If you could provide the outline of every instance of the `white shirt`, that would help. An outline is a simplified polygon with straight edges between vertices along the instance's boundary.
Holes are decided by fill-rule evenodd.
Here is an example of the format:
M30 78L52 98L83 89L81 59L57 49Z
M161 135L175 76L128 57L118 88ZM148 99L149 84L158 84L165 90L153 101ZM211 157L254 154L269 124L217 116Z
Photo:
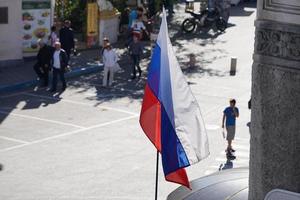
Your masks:
M114 67L116 65L117 61L117 55L113 49L109 50L105 49L103 53L103 58L104 66L107 67Z
M146 29L143 22L141 21L135 20L132 24L131 28L132 28L134 32L141 32L141 31Z
M60 59L60 52L62 51L58 50L57 52L57 49L54 53L53 58L53 67L57 69L60 69L61 68Z

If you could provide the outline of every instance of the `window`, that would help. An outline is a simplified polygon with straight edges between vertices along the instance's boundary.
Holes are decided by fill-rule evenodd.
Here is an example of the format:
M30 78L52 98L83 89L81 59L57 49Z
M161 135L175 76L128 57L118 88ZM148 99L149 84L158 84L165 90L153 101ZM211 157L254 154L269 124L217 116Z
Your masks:
M8 24L8 7L0 7L0 24Z

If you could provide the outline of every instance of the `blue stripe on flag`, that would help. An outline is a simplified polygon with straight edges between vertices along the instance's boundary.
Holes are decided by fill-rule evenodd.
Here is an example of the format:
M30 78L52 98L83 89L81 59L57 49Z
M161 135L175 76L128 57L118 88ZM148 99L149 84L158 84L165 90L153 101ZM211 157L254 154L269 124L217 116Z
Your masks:
M160 70L161 52L160 45L156 44L154 49L150 64L148 76L148 84L150 88L151 88L154 93L157 98L159 94L160 74Z
M162 160L164 173L166 175L177 170L177 169L185 167L190 165L190 164L187 157L182 145L179 140L166 112L164 106L161 106L161 149Z

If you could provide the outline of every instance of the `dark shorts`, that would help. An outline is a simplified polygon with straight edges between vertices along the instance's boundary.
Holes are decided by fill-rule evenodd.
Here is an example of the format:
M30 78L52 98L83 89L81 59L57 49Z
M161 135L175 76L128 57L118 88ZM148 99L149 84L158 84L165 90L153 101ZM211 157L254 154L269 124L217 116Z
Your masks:
M236 127L234 126L226 126L227 134L227 135L226 139L229 140L234 140L235 135L235 131Z

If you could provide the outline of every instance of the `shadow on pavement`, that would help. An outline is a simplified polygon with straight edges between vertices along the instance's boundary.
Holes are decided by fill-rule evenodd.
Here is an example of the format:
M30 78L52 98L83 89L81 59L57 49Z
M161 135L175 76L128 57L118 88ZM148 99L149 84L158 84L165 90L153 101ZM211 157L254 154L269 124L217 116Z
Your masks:
M40 89L35 89L27 90L28 93L21 93L14 95L9 96L4 96L0 97L0 125L15 109L24 110L37 109L41 107L45 107L51 104L55 104L59 102L61 98L60 99L60 95L65 91L61 91L56 93L51 93L44 88L38 88ZM43 93L48 94L46 95L53 98L49 99L41 98L39 97L34 95L41 95L39 94Z
M237 6L232 7L231 10L230 15L234 17L235 16L248 17L254 13L254 11L253 10L249 11L250 10L246 10L244 9L251 8L253 9L256 8L256 2L244 2L242 3L241 3Z

